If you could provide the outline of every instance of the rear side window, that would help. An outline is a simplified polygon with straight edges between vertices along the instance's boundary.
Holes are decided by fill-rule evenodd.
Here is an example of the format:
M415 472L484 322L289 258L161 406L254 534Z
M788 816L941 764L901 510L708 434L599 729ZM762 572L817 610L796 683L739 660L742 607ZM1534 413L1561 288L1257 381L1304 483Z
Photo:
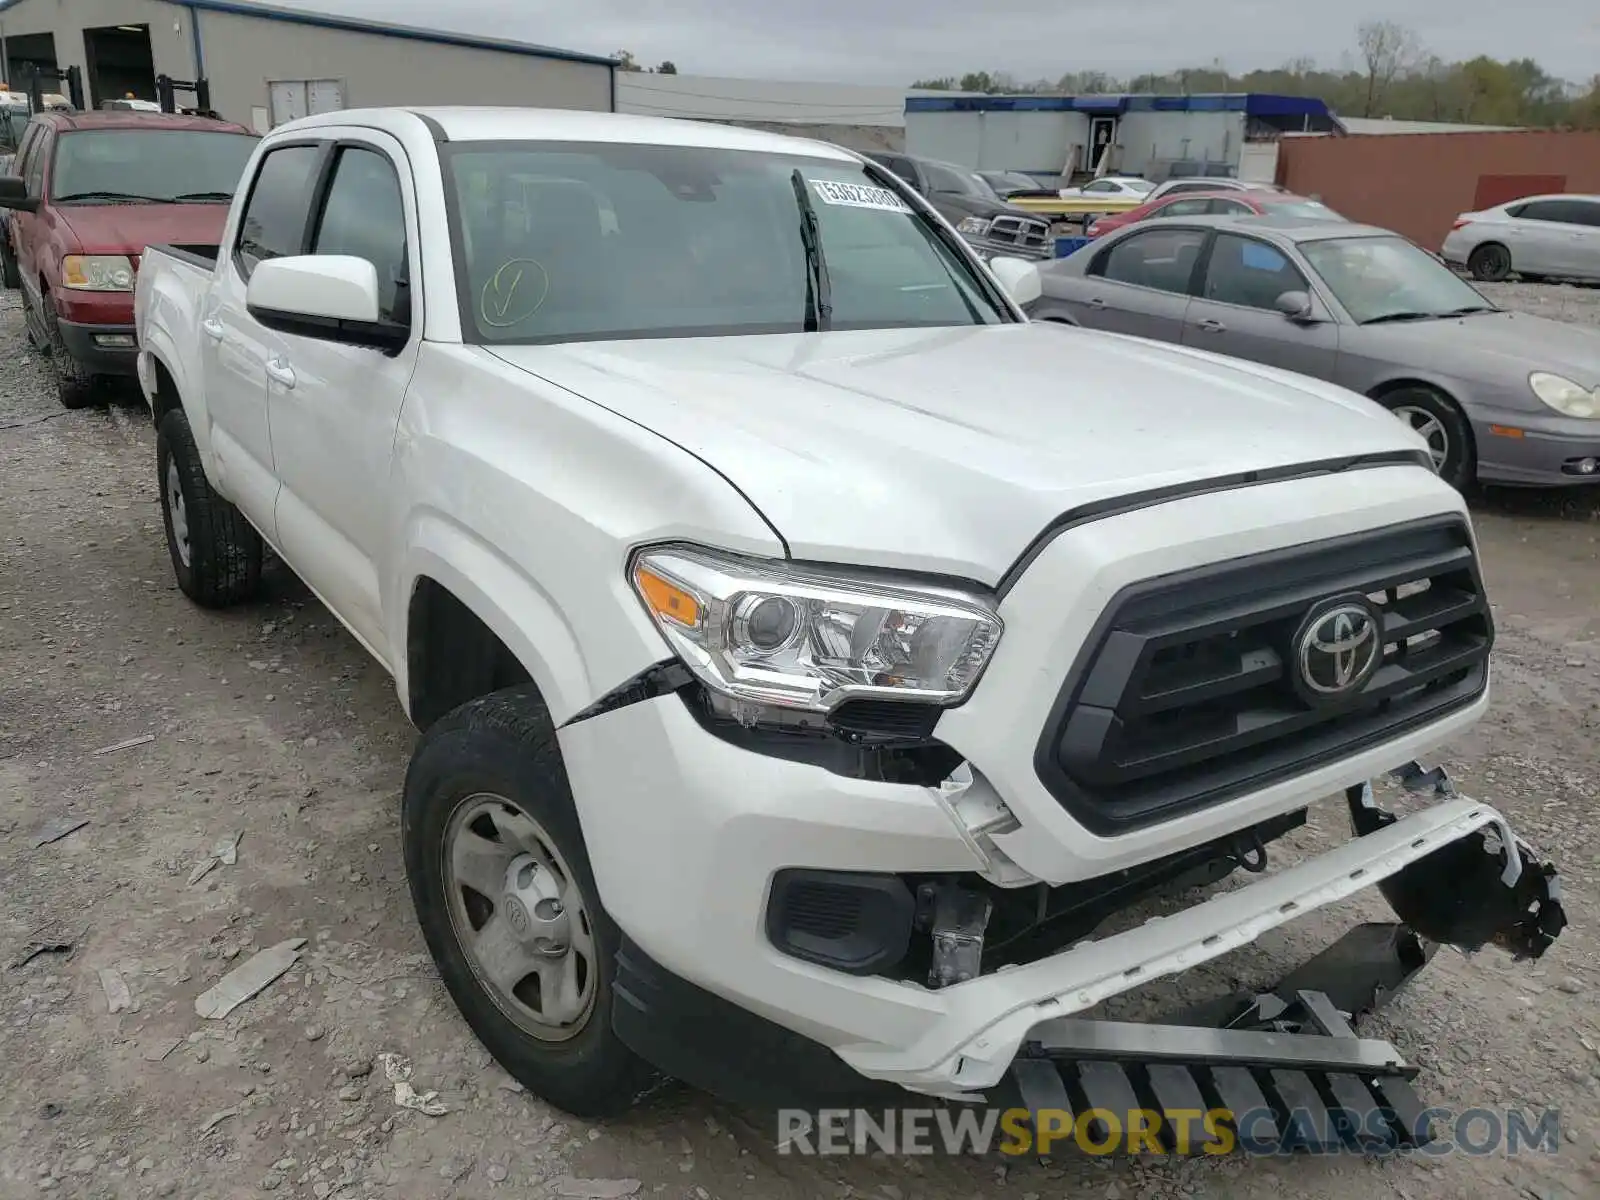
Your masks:
M271 151L264 156L241 220L235 251L236 264L246 279L259 262L276 257L296 255L302 252L310 203L310 190L321 152L320 146L294 145Z
M913 164L906 158L894 156L885 156L878 161L892 172L908 183L914 188L918 186L917 176Z
M1202 215L1210 211L1211 201L1200 198L1190 198L1175 201L1160 208L1155 215L1163 217L1178 217Z
M1516 215L1523 219L1537 220L1563 224L1582 225L1600 224L1600 220L1593 215L1600 207L1590 202L1579 200L1554 199L1529 202Z
M1188 293L1195 263L1206 236L1206 231L1195 229L1152 229L1128 237L1109 247L1093 265L1090 273L1102 276L1111 281L1181 294Z
M314 254L357 256L371 262L376 270L380 297L380 318L409 325L409 287L405 213L399 179L388 157L377 151L348 145L340 150L313 244Z

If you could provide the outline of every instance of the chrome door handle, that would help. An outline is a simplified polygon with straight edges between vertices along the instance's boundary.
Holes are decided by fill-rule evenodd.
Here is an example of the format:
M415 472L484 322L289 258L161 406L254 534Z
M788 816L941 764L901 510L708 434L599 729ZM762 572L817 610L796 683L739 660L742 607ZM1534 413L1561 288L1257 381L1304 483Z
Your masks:
M269 378L286 389L294 389L296 382L296 376L293 370L284 359L277 355L268 359L265 365L265 369Z
M1198 321L1197 326L1201 331L1216 333L1226 331L1226 326L1221 322L1214 319L1206 318Z
M214 340L218 341L222 340L225 330L221 321L213 317L207 317L201 323L201 327L208 336Z

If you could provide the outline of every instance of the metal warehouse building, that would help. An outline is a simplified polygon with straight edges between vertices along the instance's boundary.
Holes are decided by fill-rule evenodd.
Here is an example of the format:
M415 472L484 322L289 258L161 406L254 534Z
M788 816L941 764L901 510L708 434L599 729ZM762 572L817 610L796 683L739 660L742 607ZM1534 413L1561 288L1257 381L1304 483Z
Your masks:
M9 87L26 91L30 71L46 71L44 92L64 92L54 74L75 66L81 71L86 108L129 95L156 100L156 76L209 82L211 108L226 118L264 130L305 113L382 104L508 104L610 111L615 107L614 60L603 56L276 7L247 0L0 0L0 55Z
M1097 169L1109 155L1106 169L1162 180L1172 176L1200 175L1272 178L1277 138L1285 132L1333 132L1337 121L1320 99L1252 94L908 97L905 104L907 152L979 169L1012 170L1039 176L1068 176Z

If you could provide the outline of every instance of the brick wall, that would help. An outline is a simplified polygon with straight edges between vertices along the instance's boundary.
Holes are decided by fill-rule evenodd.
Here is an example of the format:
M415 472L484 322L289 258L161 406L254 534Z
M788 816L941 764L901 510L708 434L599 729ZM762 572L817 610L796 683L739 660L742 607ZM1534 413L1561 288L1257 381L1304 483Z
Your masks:
M1277 181L1297 193L1317 196L1348 219L1395 230L1430 249L1438 249L1457 214L1546 190L1600 194L1600 132L1519 131L1504 133L1397 134L1283 138L1280 145Z

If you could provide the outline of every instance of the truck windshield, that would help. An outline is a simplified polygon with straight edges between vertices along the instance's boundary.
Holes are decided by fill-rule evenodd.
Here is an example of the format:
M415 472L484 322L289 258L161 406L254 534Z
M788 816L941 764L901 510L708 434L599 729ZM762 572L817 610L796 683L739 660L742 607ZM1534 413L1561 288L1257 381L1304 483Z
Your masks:
M995 324L1012 320L997 294L929 223L852 161L710 148L618 144L497 142L446 145L447 197L459 263L458 283L468 337L491 344L797 332L815 319L815 256L808 257L795 171L816 215L816 244L826 264L831 329Z
M51 203L160 203L201 202L220 203L229 202L258 139L250 134L202 130L111 128L61 132L49 189Z

